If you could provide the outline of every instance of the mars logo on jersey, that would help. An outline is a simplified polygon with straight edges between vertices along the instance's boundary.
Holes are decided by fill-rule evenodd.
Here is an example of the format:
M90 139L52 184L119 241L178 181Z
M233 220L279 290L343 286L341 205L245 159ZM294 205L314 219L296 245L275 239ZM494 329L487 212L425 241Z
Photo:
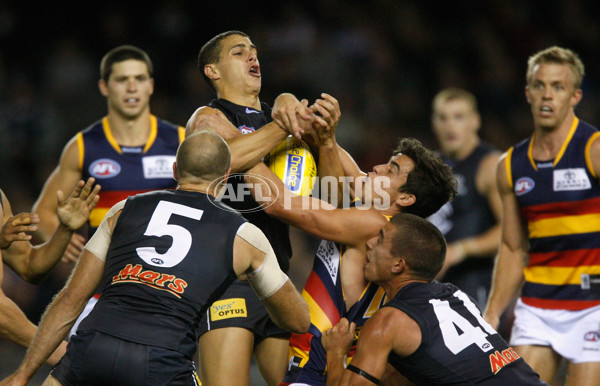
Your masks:
M180 299L186 288L189 284L184 280L173 275L158 272L150 270L141 270L144 268L139 263L134 266L132 264L128 264L115 276L114 276L111 284L126 283L130 283L143 284L152 288L169 292Z
M518 179L515 185L514 189L515 193L517 196L521 196L531 191L532 191L535 186L534 182L531 178L527 177L521 177L523 178Z
M244 125L243 125L239 127L238 126L238 130L243 134L248 134L254 132L256 132L255 131L254 127L248 127Z
M103 179L114 177L118 175L121 171L121 167L116 161L109 159L103 158L95 161L90 165L89 170L90 175L96 178Z

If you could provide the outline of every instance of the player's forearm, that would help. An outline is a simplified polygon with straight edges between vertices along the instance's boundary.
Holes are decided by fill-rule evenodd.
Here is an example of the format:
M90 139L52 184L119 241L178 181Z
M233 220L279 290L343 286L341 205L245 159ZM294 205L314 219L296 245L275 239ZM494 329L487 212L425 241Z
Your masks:
M0 337L25 348L29 347L35 335L37 329L35 325L31 323L21 309L0 290Z
M344 370L345 354L335 351L329 351L326 353L327 365L327 379L326 386L334 386L340 384Z
M499 318L504 311L517 295L523 282L523 270L525 267L525 252L520 250L510 251L506 245L502 245L497 257L493 273L493 277L491 290L485 312L486 319L490 320Z
M227 141L231 152L231 166L232 172L236 172L245 171L251 168L261 161L269 152L283 141L287 137L288 133L281 129L276 123L272 122L252 133L238 136Z
M310 320L308 306L306 302L297 291L289 279L277 292L270 297L266 299L265 305L273 321L280 327L292 332L300 334L305 333L308 329L310 325Z
M334 138L323 141L323 139L319 147L318 168L318 173L321 180L321 187L324 184L323 177L333 177L337 183L329 187L327 197L321 196L320 198L327 201L337 207L342 207L344 203L344 182L345 172L339 155L337 143L336 143ZM349 195L347 198L349 204Z
M48 241L41 245L35 246L31 251L30 262L27 274L27 281L35 283L42 279L60 260L69 244L69 243L74 232L61 224L55 229L53 236Z
M478 236L461 240L457 243L462 247L464 256L467 257L488 257L493 254L497 254L500 243L501 233L501 229L499 225L496 225L484 233Z
M33 244L40 244L45 242L49 240L52 236L60 223L58 218L56 214L56 207L51 209L39 208L34 207L33 212L38 214L40 218L40 221L38 225L38 229L33 235Z
M64 288L56 297L48 308L43 316L39 326L38 331L23 361L18 370L18 375L25 378L30 379L48 358L53 354L65 337L76 320L77 317L83 308L84 304L74 304L66 299Z

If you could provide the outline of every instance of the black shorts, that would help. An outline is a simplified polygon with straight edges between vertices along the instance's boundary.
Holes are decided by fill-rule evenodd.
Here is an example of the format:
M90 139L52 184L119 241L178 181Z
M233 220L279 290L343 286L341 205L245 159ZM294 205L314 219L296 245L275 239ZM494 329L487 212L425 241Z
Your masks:
M242 281L236 280L226 291L219 301L214 302L200 321L198 332L198 337L206 332L211 330L229 327L236 327L245 328L253 332L255 336L255 344L268 337L278 336L279 337L289 337L289 332L277 326L270 318L264 304L260 301L247 281Z
M181 353L160 347L144 345L127 341L97 331L83 331L71 337L66 353L51 373L60 383L67 386L72 385L175 385L189 386L200 384L193 362Z

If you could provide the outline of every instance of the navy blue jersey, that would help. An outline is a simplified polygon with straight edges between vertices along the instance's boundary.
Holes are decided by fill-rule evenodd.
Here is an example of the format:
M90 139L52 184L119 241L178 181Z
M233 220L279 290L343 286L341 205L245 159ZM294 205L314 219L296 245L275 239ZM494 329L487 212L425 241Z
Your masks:
M238 213L202 193L173 190L144 193L128 198L115 227L107 255L103 283L103 293L89 316L82 321L78 331L98 331L133 342L161 347L177 351L191 358L195 351L197 339L196 330L199 320L209 306L220 297L236 277L233 267L233 244L237 231L246 220Z
M432 282L434 283L412 283L402 288L392 300L383 307L394 307L404 312L417 322L421 330L422 342L415 352L407 357L401 357L392 352L388 359L389 363L412 382L421 385L443 384L450 385L484 384L489 385L537 385L544 384L530 367L482 317L479 310L472 299L450 283Z
M172 171L172 167L179 144L184 140L185 129L151 115L151 131L147 142L144 146L136 147L126 147L118 144L112 134L107 116L77 134L76 139L79 151L79 165L84 181L93 176L97 183L101 184L102 190L99 195L99 201L89 217L90 236L100 223L108 211L113 205L129 196L153 190L175 188L176 184Z
M225 203L233 208L241 211L246 219L263 231L272 246L277 257L281 270L287 273L289 270L289 260L292 255L292 250L289 235L289 225L267 215L263 210L253 211L248 210L260 207L251 196L247 195L242 202L223 199ZM243 134L248 134L257 130L266 124L272 121L271 114L271 109L266 103L261 103L261 111L244 106L238 105L223 99L214 99L209 104L210 107L218 109L224 113L227 117L238 129ZM234 186L232 191L237 191L235 185L239 183L243 183L243 176L237 175L230 178L228 182Z

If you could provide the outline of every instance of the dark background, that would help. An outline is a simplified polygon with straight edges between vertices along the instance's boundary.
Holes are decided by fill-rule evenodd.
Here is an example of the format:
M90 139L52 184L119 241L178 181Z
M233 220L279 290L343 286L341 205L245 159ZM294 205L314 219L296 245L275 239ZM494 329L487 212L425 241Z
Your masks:
M155 65L155 90L150 110L159 117L184 126L194 109L205 104L214 96L196 68L197 52L208 39L225 30L240 30L249 34L257 47L264 81L260 99L270 104L280 92L290 92L313 101L323 91L338 98L343 113L337 133L338 142L350 152L364 170L386 161L398 137L416 137L430 147L437 147L430 128L431 99L442 87L455 86L468 89L477 96L482 117L481 136L503 150L527 136L533 128L524 93L526 62L530 54L555 44L577 51L587 68L583 84L584 98L577 110L578 117L598 125L600 25L591 1L449 1L442 3L430 1L326 1L246 2L226 1L208 2L175 0L125 3L111 1L61 4L54 2L35 5L25 1L0 1L0 185L11 202L15 213L30 210L51 170L55 167L64 145L74 134L106 114L106 102L97 89L100 59L107 51L121 44L134 44L147 51ZM43 310L73 267L62 264L39 286L26 285L5 266L4 290L36 324ZM296 283L301 287L312 257L314 241L293 230L296 258L291 262ZM13 370L13 356L23 353L0 339L0 377Z

